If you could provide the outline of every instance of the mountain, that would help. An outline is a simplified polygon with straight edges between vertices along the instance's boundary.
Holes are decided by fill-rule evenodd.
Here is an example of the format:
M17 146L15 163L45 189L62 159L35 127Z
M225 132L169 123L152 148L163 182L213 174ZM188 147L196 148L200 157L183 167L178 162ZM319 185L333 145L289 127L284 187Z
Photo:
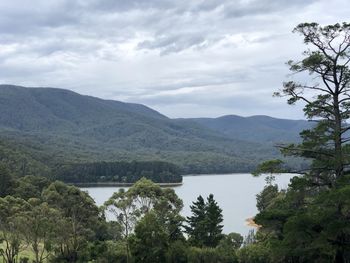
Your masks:
M196 118L192 120L205 127L218 132L222 133L231 138L254 142L274 144L299 141L299 134L302 130L311 128L311 123L304 120L290 120L274 118L267 116L260 115L260 116L243 117L235 115L229 115L216 118Z
M300 130L307 126L308 122L276 119L264 116L257 116L246 118L235 116L226 116L215 119L171 119L143 105L101 99L89 96L84 96L68 90L49 88L30 88L8 85L0 85L0 139L10 147L14 147L23 151L38 163L42 163L46 167L52 167L62 163L74 163L100 161L128 161L133 160L144 161L153 160L168 161L179 165L185 173L243 172L252 170L258 163L266 159L279 157L278 151L271 145L278 141L295 141Z

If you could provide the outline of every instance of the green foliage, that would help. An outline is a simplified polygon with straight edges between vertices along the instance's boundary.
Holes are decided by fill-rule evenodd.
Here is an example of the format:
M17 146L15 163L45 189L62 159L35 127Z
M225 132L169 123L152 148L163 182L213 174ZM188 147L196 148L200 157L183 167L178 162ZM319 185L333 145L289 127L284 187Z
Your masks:
M186 226L186 231L189 237L189 241L192 245L200 247L204 245L204 241L207 235L205 227L206 213L206 206L205 201L201 195L200 195L194 203L190 206L192 214L189 218L188 216L187 219L188 226Z
M273 119L264 116L249 118L245 121L228 118L213 119L214 124L207 124L207 120L189 119L169 119L153 110L141 105L104 100L80 95L67 90L36 88L29 89L16 86L0 85L0 160L6 163L12 172L19 176L32 175L51 176L52 171L56 171L57 165L68 164L83 164L100 162L145 161L163 161L173 163L181 168L181 173L212 173L247 172L252 171L262 159L277 158L280 154L271 146L276 142L286 138L294 142L299 131L310 125L304 121L293 121ZM234 128L226 129L226 125L230 127L235 126Z
M240 248L243 243L243 236L238 233L230 233L226 235L223 235L223 238L221 239L218 247L223 249L226 250L236 250Z
M86 163L58 166L54 176L59 180L71 183L88 183L111 182L130 183L134 183L143 177L144 177L158 183L174 183L182 181L179 168L173 164L164 162L157 161L139 162L134 161L132 162L108 162Z
M12 193L13 189L15 185L15 179L5 165L1 164L0 165L0 197L4 197Z
M30 175L28 176L22 177L17 180L16 186L13 190L13 195L22 198L26 200L28 200L31 198L41 198L42 191L49 186L50 182L50 180L44 177Z
M0 255L6 263L11 263L15 262L15 259L19 252L24 249L24 243L21 237L21 225L18 220L18 216L22 211L26 211L28 206L29 206L27 202L22 199L13 197L9 195L3 198L0 198L0 243L4 243L4 247L0 249Z
M194 247L190 247L188 253L188 263L210 263L214 262L221 263L236 263L236 257L227 258L227 255L223 254L221 254L221 251L215 248L204 247L202 248Z
M166 257L166 262L171 263L187 263L188 261L187 257L189 249L185 241L183 240L178 240L170 244L167 250Z
M166 247L170 244L179 240L184 240L181 230L181 226L184 219L179 214L183 206L182 200L178 198L173 189L168 188L164 189L146 178L142 178L126 191L122 190L113 194L113 196L105 203L104 207L114 215L116 221L123 230L123 235L126 240L125 252L129 258L130 253L139 260L151 260L160 257L165 258L167 252ZM144 244L154 245L154 250L150 259L147 255L149 251L145 250ZM162 237L161 243L157 243L152 236ZM147 229L147 225L154 219L152 229Z
M312 160L312 164L304 174L292 179L287 191L278 191L277 187L268 184L257 197L259 213L255 218L255 222L261 226L257 243L252 244L270 250L269 254L272 262L346 262L350 261L349 246L350 235L349 226L349 179L348 174L349 153L348 149L349 111L350 71L348 65L350 58L350 24L346 23L321 27L316 23L302 23L294 29L304 37L304 42L314 47L304 52L305 58L299 62L289 61L290 69L294 72L307 72L318 77L322 81L322 85L315 83L304 85L291 81L284 84L284 88L281 93L289 98L288 103L293 104L302 100L305 104L304 110L306 117L318 121L316 126L301 133L302 140L301 144L291 144L282 148L284 154L306 158ZM273 161L271 172L276 172ZM268 170L270 165L262 166ZM243 248L240 253L244 252Z
M89 246L87 250L91 253L90 257L95 261L92 262L105 263L127 263L127 254L125 253L125 249L126 243L123 241L113 241L109 240L107 241L99 242L95 242L93 245Z
M222 231L223 225L221 225L223 219L222 215L222 211L215 200L212 194L210 194L205 203L202 195L198 197L196 202L191 206L192 216L188 217L187 220L188 225L186 228L187 233L189 236L189 242L193 245L201 247L203 246L212 247L216 247L223 236Z
M278 186L277 185L273 185L269 184L265 186L263 190L260 194L257 194L257 208L260 212L268 208L271 203L275 199L279 192L278 190Z
M21 235L27 244L29 245L35 256L35 263L40 263L45 262L46 259L50 257L50 256L53 251L53 246L54 240L57 235L59 231L57 221L61 220L61 215L59 211L48 206L48 204L40 201L42 200L33 198L28 201L29 207L18 213L15 220L18 224Z
M66 260L74 262L78 259L79 250L86 246L88 240L93 239L95 226L98 226L98 218L99 212L92 198L85 192L80 191L79 189L73 186L69 186L61 182L56 181L46 188L43 192L43 200L47 202L52 207L61 212L62 218L56 221L56 223L59 227L59 233L57 237L56 243L61 245L57 249L59 252L58 258L61 260Z
M166 257L166 253L168 245L168 236L163 224L155 213L151 211L146 214L138 223L136 226L134 234L130 238L130 247L133 257L136 262L143 262L148 263L161 262L165 262Z
M286 172L286 171L283 167L283 162L282 160L276 159L277 160L272 160L266 161L258 165L258 166L254 172L253 173L254 176L258 176L265 173L269 174L273 174Z
M240 249L237 253L238 258L238 262L243 263L268 263L273 262L270 258L270 253L269 249L265 246L261 244L257 244L253 243L255 244L250 244Z

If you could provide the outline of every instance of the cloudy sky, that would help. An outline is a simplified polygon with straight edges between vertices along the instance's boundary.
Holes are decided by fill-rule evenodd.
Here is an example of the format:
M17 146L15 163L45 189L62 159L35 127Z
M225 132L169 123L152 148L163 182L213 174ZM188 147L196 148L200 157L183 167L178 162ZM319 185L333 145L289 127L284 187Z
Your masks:
M350 12L350 1L344 0L190 0L0 0L0 83L65 88L84 94L105 98L145 104L171 117L214 117L227 114L236 114L245 116L261 114L289 118L303 118L301 108L288 106L283 99L272 98L271 94L282 86L282 82L290 78L285 62L292 58L299 59L304 48L301 37L290 32L300 22L317 22L321 24L329 24L348 20Z

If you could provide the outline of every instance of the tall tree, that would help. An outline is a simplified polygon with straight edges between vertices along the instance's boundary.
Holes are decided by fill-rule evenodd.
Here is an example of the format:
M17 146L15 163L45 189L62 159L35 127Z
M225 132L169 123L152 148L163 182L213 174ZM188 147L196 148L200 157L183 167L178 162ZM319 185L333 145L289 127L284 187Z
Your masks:
M15 185L15 181L12 175L9 170L5 165L1 164L0 165L0 197L4 197L7 195L11 194Z
M179 214L183 206L182 200L178 198L173 189L163 189L158 185L147 179L142 178L126 191L122 190L116 193L105 203L105 207L108 211L112 212L116 220L121 226L124 231L124 236L126 240L126 252L129 262L129 235L133 233L137 224L149 213L152 212L157 218L157 222L163 226L159 231L165 231L167 242L170 243L182 238L181 227L184 218ZM138 232L138 239L141 240L146 236Z
M0 255L5 263L16 263L16 258L20 252L24 249L25 245L22 239L22 235L18 218L19 213L23 211L27 211L29 206L27 202L23 199L17 198L11 196L7 196L0 199L0 243L2 246L0 249Z
M186 226L186 231L189 236L189 241L192 245L201 247L203 246L212 247L216 247L223 236L222 231L223 225L221 224L223 221L222 210L214 199L214 195L210 194L206 203L201 195L198 197L196 202L190 207L192 212L192 216L188 217L187 220L188 226Z
M194 203L190 206L192 214L189 218L188 216L187 219L188 226L186 226L186 231L189 237L189 241L192 245L200 247L204 245L204 241L206 237L206 231L204 226L206 217L206 206L204 198L200 195Z
M107 210L112 213L115 218L117 222L121 227L123 231L123 236L126 241L126 248L127 262L130 262L129 236L132 232L137 221L141 215L138 210L136 204L134 204L133 199L129 197L123 188L118 191L118 192L114 193L110 199L106 201L104 205Z
M29 205L27 210L21 211L18 213L16 221L18 222L20 231L25 241L31 248L35 256L35 263L41 263L45 261L51 254L53 249L53 242L55 237L58 233L58 227L57 223L61 216L59 211L49 207L47 203L42 203L40 199L34 199L27 200Z
M206 220L207 236L204 244L209 247L216 247L221 239L223 238L222 231L223 227L222 223L223 221L222 210L218 205L214 198L213 194L210 194L207 199L206 210L205 208L206 216Z
M350 128L350 126L347 121L350 117L350 72L349 68L350 56L350 24L348 23L321 26L316 23L304 23L297 26L293 31L302 34L305 44L312 46L303 53L304 57L301 61L289 61L290 70L295 73L300 73L304 72L314 76L313 81L307 84L291 81L284 83L284 88L279 92L274 93L277 96L284 96L288 97L288 103L291 104L301 101L305 104L304 111L307 118L316 121L317 125L313 129L302 132L303 143L299 145L291 145L284 147L285 153L313 159L312 169L309 174L313 179L313 183L333 187L337 179L342 177L349 167L349 148L346 143L350 140L346 135Z
M304 57L300 62L289 61L290 68L293 73L308 73L313 76L312 81L306 84L291 81L284 83L283 90L274 94L278 96L287 96L289 105L299 101L304 103L304 111L307 118L316 122L314 127L301 133L302 143L282 146L282 152L286 154L311 159L312 163L308 171L304 171L303 176L295 177L291 180L287 191L277 193L275 189L266 188L258 197L259 214L255 217L255 221L262 226L258 232L257 239L259 247L264 244L269 248L274 262L350 262L349 247L350 234L349 223L349 186L350 178L349 174L350 156L349 137L350 127L349 123L350 113L350 23L321 26L316 23L304 23L297 26L293 31L302 34L305 44L312 47L303 53ZM279 160L259 166L258 173L281 171L282 166Z
M86 193L73 186L69 186L61 182L56 181L43 191L43 200L48 203L49 206L56 209L62 213L62 219L55 221L60 227L60 231L55 242L59 244L57 249L59 253L59 257L63 260L70 262L78 262L79 253L87 243L88 240L94 237L94 230L98 225L98 221L99 213L98 208L95 204L94 200Z
M147 263L160 262L165 262L165 260L168 244L168 237L167 232L164 226L157 215L152 211L150 211L139 221L135 228L135 232L130 238L130 243L131 249L135 262L143 262Z

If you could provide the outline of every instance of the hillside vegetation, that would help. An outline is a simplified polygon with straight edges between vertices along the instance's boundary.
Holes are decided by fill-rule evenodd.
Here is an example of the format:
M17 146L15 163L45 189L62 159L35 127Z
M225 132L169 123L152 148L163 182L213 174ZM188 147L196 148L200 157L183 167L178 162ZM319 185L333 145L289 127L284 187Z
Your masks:
M89 96L84 96L67 90L50 88L30 88L8 85L0 85L0 139L13 154L9 154L7 158L21 158L32 165L26 167L26 173L34 173L40 171L45 173L58 164L76 163L130 161L166 161L178 165L183 173L213 173L246 172L253 170L259 162L268 158L274 158L280 155L272 144L281 141L295 141L299 132L310 124L305 121L281 120L263 116L258 116L247 118L235 116L226 116L215 119L171 119L143 105L100 99Z

